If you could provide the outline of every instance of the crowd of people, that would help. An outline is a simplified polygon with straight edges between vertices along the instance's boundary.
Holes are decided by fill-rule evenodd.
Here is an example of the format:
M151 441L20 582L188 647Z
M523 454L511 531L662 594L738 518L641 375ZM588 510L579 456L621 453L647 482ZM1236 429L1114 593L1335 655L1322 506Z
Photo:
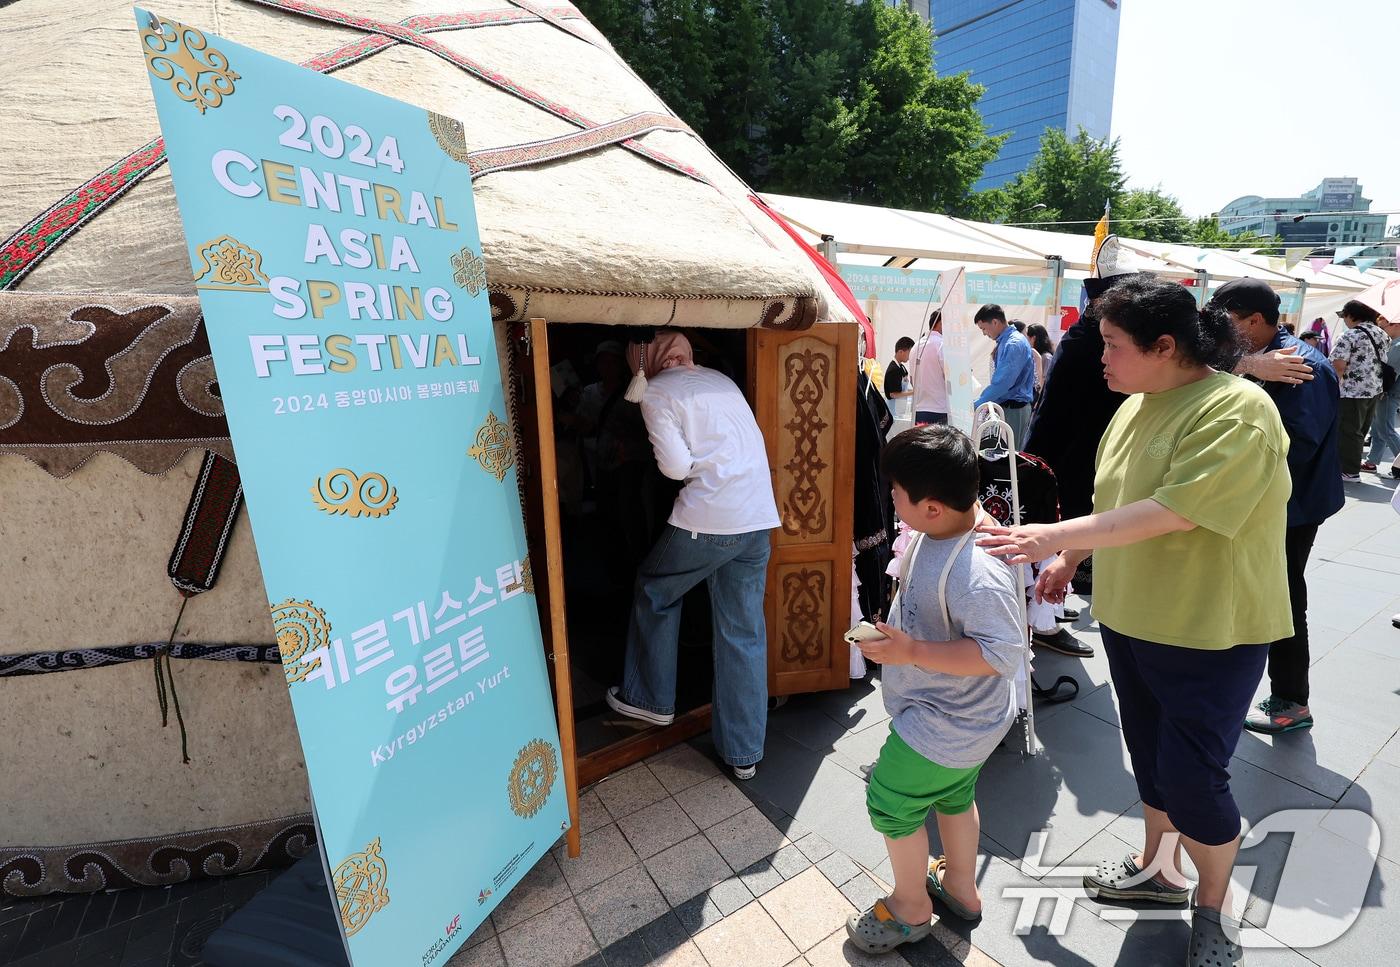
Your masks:
M976 455L968 438L930 418L887 445L884 462L901 519L918 534L881 638L860 647L881 664L892 732L871 775L868 805L873 827L885 835L896 882L894 892L847 924L853 942L875 953L925 936L935 897L955 915L975 920L982 909L974 878L977 834L976 774L1015 713L1013 681L1024 633L1016 616L1020 589L988 561L1040 565L1034 597L1062 603L1071 589L1092 594L1147 828L1139 851L1101 861L1083 883L1092 898L1193 906L1188 964L1238 964L1243 959L1228 892L1242 821L1230 790L1228 766L1244 728L1273 735L1310 727L1306 567L1319 526L1344 505L1344 483L1400 457L1396 439L1395 330L1366 305L1350 301L1339 313L1347 330L1324 356L1325 326L1298 338L1280 323L1279 298L1266 283L1248 278L1228 283L1202 308L1182 285L1142 273L1086 282L1090 304L1047 361L1035 330L1022 334L999 306L982 306L974 321L994 343L991 380L976 402L1000 404L1024 449L1043 458L1057 475L1063 520L1007 527L988 522L975 501ZM940 342L926 337L914 346L913 394L920 395L920 368L941 372ZM928 811L934 811L945 855L926 863ZM1182 872L1183 848L1198 873L1194 891ZM1270 695L1252 709L1250 701L1267 673ZM1368 428L1372 451L1361 459Z
M1344 506L1344 483L1400 457L1393 329L1360 301L1342 307L1345 331L1324 356L1325 329L1298 336L1281 324L1278 295L1253 278L1228 282L1203 308L1185 286L1133 272L1086 282L1089 305L1053 350L1043 326L1020 327L996 304L980 307L974 322L994 344L991 378L976 404L997 403L1019 446L1057 479L1059 509L1050 521L1013 523L993 519L979 500L979 449L949 422L941 314L918 339L901 338L883 384L887 398L909 401L917 426L887 441L879 460L898 517L914 535L897 562L897 591L859 650L880 667L891 731L869 776L868 809L872 826L886 838L895 890L847 923L850 938L866 952L883 952L928 935L935 899L960 918L981 917L975 876L979 821L975 792L978 773L1016 719L1027 641L1022 612L1027 592L1009 565L1036 564L1033 601L1062 605L1072 591L1091 594L1146 823L1142 846L1126 856L1105 858L1083 881L1090 897L1192 907L1189 965L1238 964L1242 956L1228 891L1242 823L1227 770L1244 728L1275 735L1310 727L1306 566L1320 525ZM763 754L767 698L763 598L771 528L778 524L762 437L742 393L727 376L695 364L687 338L669 330L627 351L632 387L660 471L683 484L664 531L639 570L622 680L606 697L615 712L658 725L673 720L676 684L676 642L681 598L705 581L714 603L714 732L717 749L739 779L750 778ZM944 853L930 861L926 820L934 814ZM1183 849L1196 869L1194 890L1183 873ZM1249 707L1265 674L1271 694Z

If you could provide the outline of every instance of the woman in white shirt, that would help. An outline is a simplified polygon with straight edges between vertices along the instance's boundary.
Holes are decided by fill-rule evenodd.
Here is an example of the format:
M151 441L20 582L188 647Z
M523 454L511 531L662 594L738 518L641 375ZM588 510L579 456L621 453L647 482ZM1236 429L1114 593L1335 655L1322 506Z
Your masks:
M685 481L664 531L638 572L622 684L608 689L607 702L615 712L654 724L669 725L674 719L681 602L687 591L707 581L712 605L714 638L713 735L719 754L741 780L751 778L763 753L767 713L767 641L763 604L770 547L769 530L779 525L765 445L751 409L739 388L721 372L695 365L689 340L679 332L663 331L650 345L629 347L629 363L638 376L633 389L645 384L640 406L660 471L671 479Z

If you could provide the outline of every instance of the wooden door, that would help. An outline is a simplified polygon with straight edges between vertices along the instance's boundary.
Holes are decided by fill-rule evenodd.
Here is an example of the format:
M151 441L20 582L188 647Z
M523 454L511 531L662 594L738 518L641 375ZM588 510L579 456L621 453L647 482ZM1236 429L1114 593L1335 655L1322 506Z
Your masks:
M852 590L854 438L857 397L857 326L830 324L799 332L752 330L749 335L748 393L766 442L781 525L774 531L765 600L769 655L769 692L776 696L848 687L849 683L849 646L842 635L850 627Z
M557 474L547 326L542 318L510 324L507 338L515 434L532 580L526 585L535 595L556 704L561 751L571 824L567 840L569 856L578 857L580 850L577 762L572 691L563 578L562 533L557 492Z

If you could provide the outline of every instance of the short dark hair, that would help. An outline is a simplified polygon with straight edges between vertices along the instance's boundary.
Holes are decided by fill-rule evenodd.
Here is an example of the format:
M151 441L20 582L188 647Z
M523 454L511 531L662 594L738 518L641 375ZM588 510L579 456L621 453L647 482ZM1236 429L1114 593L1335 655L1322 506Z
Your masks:
M1026 331L1026 324L1021 320L1016 319L1010 320L1009 324L1019 332L1024 335Z
M1142 276L1116 285L1099 300L1097 306L1100 317L1126 332L1141 351L1148 351L1161 336L1172 336L1183 359L1195 364L1210 366L1227 371L1233 370L1241 355L1240 337L1229 315L1215 303L1199 308L1192 293L1179 283Z
M915 345L915 340L907 336L905 336L896 341L895 348L896 352L911 350Z
M911 501L916 503L931 499L960 512L969 510L976 501L979 484L979 471L976 451L970 438L959 429L945 424L937 424L909 429L895 436L882 450L880 464L884 477L905 491Z
M936 309L929 315L928 326L930 331L942 322L942 314L941 309Z
M1001 306L994 304L985 304L976 313L974 319L974 323L996 320L1006 323L1007 318Z
M1358 322L1367 322L1374 323L1379 319L1379 313L1369 306L1357 300L1348 300L1339 312L1340 316L1352 319Z
M1318 342L1320 338L1319 333L1314 331L1306 331L1297 337L1301 340L1313 342Z

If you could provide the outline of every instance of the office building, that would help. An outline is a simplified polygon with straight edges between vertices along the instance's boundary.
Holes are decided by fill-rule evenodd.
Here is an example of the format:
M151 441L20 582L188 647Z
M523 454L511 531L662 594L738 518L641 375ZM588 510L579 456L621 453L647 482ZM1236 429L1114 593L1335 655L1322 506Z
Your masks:
M1370 210L1372 200L1362 196L1363 189L1356 178L1326 178L1315 188L1296 197L1265 197L1250 195L1239 198L1220 208L1218 222L1225 231L1235 235L1251 231L1267 236L1279 235L1286 245L1332 249L1338 246L1374 245L1384 239L1387 219L1385 214L1361 214ZM1295 221L1297 215L1309 216Z
M977 189L1000 186L1025 169L1035 155L1045 128L1061 128L1072 138L1082 126L1093 138L1106 139L1110 133L1120 8L1117 0L926 0L933 22L935 67L941 75L969 72L973 81L987 88L979 106L991 134L1010 134L997 160L987 166ZM921 11L922 3L910 4Z

